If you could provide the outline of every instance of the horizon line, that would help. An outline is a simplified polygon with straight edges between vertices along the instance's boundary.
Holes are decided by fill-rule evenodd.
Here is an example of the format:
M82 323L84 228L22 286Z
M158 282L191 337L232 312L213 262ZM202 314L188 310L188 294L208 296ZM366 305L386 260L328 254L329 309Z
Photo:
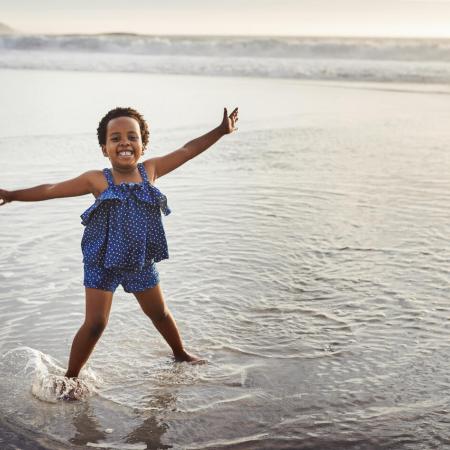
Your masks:
M57 36L94 36L109 35L161 37L183 37L238 38L293 38L308 39L312 38L321 39L379 39L406 40L450 40L450 34L445 36L439 35L372 35L345 35L307 34L303 35L299 34L289 34L285 35L281 34L224 34L194 33L161 33L157 34L147 33L141 33L122 31L92 32L87 33L77 32L26 32L14 29L11 31L0 32L0 36L15 35L34 35Z

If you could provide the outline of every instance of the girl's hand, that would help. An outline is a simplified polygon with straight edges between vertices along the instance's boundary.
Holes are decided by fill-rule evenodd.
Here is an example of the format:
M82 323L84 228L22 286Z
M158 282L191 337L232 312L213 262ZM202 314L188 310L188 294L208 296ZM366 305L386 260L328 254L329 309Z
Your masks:
M239 129L235 126L238 120L238 110L237 106L229 116L228 115L227 108L224 108L224 111L223 120L220 126L224 134L228 134Z
M1 206L12 201L10 192L6 190L0 189L0 206Z

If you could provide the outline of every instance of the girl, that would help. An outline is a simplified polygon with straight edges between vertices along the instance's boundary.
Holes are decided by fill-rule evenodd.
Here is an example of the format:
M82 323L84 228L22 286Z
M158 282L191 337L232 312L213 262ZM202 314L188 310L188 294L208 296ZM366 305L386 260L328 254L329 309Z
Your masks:
M192 363L206 362L185 350L174 319L164 300L155 263L168 257L167 244L161 220L161 211L166 215L170 213L166 198L154 185L155 180L167 174L207 149L223 136L237 130L238 107L229 116L225 107L222 123L211 131L189 142L171 153L139 162L148 144L149 132L147 124L141 114L130 108L115 108L107 113L100 122L97 130L98 140L104 156L109 158L112 169L88 171L75 178L58 183L41 185L27 189L10 191L0 189L0 205L15 201L40 201L49 199L93 194L96 200L81 216L85 228L81 244L83 255L86 302L85 320L73 339L66 377L76 378L93 350L107 323L115 290L120 283L126 292L133 293L144 312L150 319L172 349L176 361L186 361Z

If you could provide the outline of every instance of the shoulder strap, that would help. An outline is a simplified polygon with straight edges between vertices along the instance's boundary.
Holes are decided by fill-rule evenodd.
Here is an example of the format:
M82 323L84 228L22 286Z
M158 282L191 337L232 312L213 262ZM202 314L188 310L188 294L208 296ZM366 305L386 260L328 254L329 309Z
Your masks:
M107 181L109 186L111 187L114 186L114 183L111 171L109 168L105 168L104 170L103 168L103 172Z
M138 163L138 169L142 178L142 179L144 183L149 182L146 170L143 163Z

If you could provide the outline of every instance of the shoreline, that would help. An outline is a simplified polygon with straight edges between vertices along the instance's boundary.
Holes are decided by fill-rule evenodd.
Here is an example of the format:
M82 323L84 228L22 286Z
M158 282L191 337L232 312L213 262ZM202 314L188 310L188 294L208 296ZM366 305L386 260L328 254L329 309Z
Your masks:
M0 78L5 89L5 103L11 103L22 97L23 90L32 85L43 86L40 90L34 91L35 101L23 103L29 108L29 120L23 123L22 114L4 110L0 117L4 126L0 138L8 138L26 136L70 136L79 135L92 136L99 117L107 110L118 105L132 105L141 110L150 122L155 137L172 130L178 130L181 140L189 138L190 130L206 130L216 123L224 106L239 105L240 109L246 116L246 131L250 131L269 127L286 128L308 125L312 116L328 110L327 104L330 98L340 99L348 94L353 99L366 94L375 95L417 96L446 96L450 94L450 85L443 84L309 80L236 76L133 73L77 71L46 69L24 69L0 68ZM68 104L72 107L65 109L71 120L59 120L59 114ZM156 147L166 146L167 143L154 138L151 144ZM118 95L116 85L126 85L126 89ZM84 92L91 92L91 99L85 97ZM39 105L46 105L45 110ZM270 114L265 110L270 107Z
M90 76L119 75L124 75L132 77L149 77L175 79L200 79L228 80L233 79L246 82L250 80L261 82L270 81L289 83L298 83L302 85L307 85L320 86L332 88L348 88L372 90L378 90L390 92L420 93L433 94L442 94L446 95L450 94L450 83L443 83L431 81L421 82L382 80L372 81L329 79L305 78L262 76L234 74L224 75L211 74L173 73L145 72L115 71L94 71L83 69L49 68L26 68L0 67L0 72L30 72L34 73L39 72L50 74L58 73L79 74ZM434 90L438 86L441 90ZM424 88L429 86L429 90Z
M85 68L73 69L75 68L63 68L53 67L49 68L41 67L0 67L0 71L10 71L33 72L83 74L142 76L176 77L180 78L183 77L217 79L256 80L263 80L268 81L273 80L279 82L285 81L286 82L311 83L329 85L333 84L352 85L361 87L373 85L390 86L427 86L440 87L445 90L441 91L423 90L427 93L450 93L450 81L447 83L441 81L429 80L421 82L408 80L404 81L398 80L364 80L356 79L352 80L344 79L320 79L312 77L299 78L286 76L266 76L251 74L234 73L226 74L222 74L211 73L207 74L174 72L166 73L157 71L153 72L139 71L135 72L124 70L112 70L109 68L102 70L89 70ZM387 91L395 91L395 89L383 89ZM404 90L407 92L416 92L414 91Z

